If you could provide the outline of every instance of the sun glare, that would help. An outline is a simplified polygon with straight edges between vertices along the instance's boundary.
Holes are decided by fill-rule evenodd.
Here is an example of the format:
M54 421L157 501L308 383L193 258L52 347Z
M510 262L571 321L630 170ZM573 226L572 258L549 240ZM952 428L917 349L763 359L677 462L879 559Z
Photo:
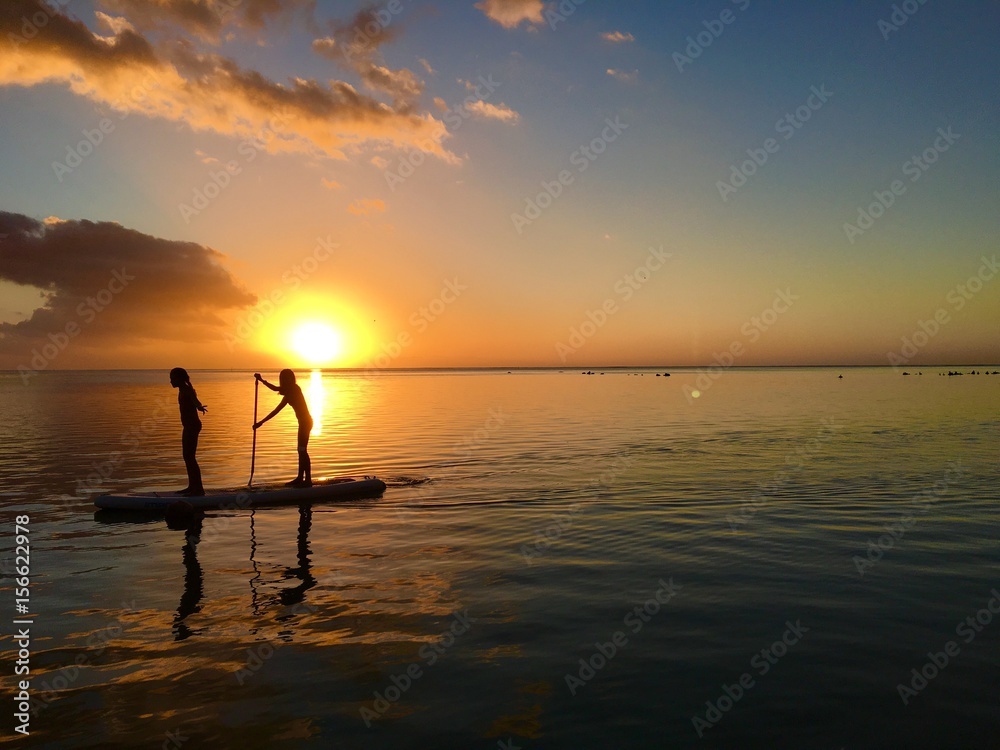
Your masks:
M323 365L331 363L341 355L343 350L343 343L341 335L329 325L317 322L308 322L298 326L292 335L291 345L293 350L309 365Z

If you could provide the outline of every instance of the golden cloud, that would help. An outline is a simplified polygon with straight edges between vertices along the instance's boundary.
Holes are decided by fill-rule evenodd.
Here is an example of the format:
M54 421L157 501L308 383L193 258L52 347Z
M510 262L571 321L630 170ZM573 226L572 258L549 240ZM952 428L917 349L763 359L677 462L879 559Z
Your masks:
M543 15L544 5L542 0L483 0L474 6L480 10L490 19L508 29L515 28L525 21L531 24L541 24L545 21Z
M379 199L359 199L350 204L347 209L351 214L359 216L370 215L376 213L384 213L387 209L385 202Z
M636 83L639 75L638 70L635 70L630 72L617 69L609 69L606 71L608 76L610 76L623 83L631 85Z
M635 41L635 37L630 33L618 31L611 32L605 32L600 35L602 39L608 42L617 44L624 43L630 43Z
M480 100L465 105L465 109L474 116L485 119L494 119L510 123L517 123L520 118L519 113L513 110L503 103L496 105Z
M296 77L286 85L272 81L256 71L241 68L235 61L222 55L198 53L190 42L180 41L154 47L144 36L123 24L109 37L96 36L81 22L73 20L37 0L6 0L0 8L0 86L31 86L60 83L76 94L122 111L184 123L195 131L208 131L241 138L257 137L262 131L273 135L266 144L267 151L316 153L332 158L346 158L346 151L371 142L402 149L419 149L451 162L457 159L441 145L448 133L443 123L429 114L415 114L406 107L395 108L358 92L346 82L333 80L326 84ZM408 77L383 76L382 84L412 91L415 84ZM46 18L45 24L33 24L32 18Z

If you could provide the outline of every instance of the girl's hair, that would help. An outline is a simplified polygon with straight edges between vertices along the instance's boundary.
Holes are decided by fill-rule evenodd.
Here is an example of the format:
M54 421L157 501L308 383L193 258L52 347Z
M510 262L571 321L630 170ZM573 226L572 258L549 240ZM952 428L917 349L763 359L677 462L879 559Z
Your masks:
M187 372L184 368L176 367L170 371L170 380L176 380L187 385L191 385L189 376Z
M282 369L279 374L279 387L283 390L295 385L296 383L296 378L294 372L290 369Z

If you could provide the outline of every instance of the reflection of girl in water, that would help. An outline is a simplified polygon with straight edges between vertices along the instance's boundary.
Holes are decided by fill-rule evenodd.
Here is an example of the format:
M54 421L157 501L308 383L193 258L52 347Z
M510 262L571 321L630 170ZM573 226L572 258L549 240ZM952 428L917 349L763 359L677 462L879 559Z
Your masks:
M185 544L182 550L182 555L185 571L184 588L173 623L173 630L176 641L184 640L195 633L184 622L189 615L200 612L203 593L203 572L197 557L197 548L202 530L202 515L190 508L192 517L185 519L187 525Z
M311 486L311 463L307 451L309 437L314 423L301 388L297 385L294 373L289 369L283 369L279 375L279 385L275 386L262 378L259 372L254 377L268 388L281 394L284 398L273 411L253 426L255 430L279 413L287 405L291 405L298 421L297 449L298 453L298 472L296 478L287 484L290 486L301 487Z
M189 496L201 496L205 494L199 465L196 459L198 439L202 424L197 412L205 413L207 409L199 400L185 369L177 367L170 371L170 384L179 390L178 401L182 426L182 453L188 476L188 486L178 494Z

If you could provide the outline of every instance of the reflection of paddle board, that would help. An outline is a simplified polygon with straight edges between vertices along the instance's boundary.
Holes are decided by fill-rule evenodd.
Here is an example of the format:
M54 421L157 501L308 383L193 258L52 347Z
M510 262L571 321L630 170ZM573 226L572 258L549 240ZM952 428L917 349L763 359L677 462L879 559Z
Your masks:
M291 487L275 484L218 490L208 490L204 496L194 497L183 496L176 492L136 492L100 495L94 500L97 508L108 509L163 512L173 503L183 499L196 508L242 509L262 506L307 503L328 500L379 496L386 490L386 483L376 478L367 477L363 479L343 478L321 480L308 487Z

